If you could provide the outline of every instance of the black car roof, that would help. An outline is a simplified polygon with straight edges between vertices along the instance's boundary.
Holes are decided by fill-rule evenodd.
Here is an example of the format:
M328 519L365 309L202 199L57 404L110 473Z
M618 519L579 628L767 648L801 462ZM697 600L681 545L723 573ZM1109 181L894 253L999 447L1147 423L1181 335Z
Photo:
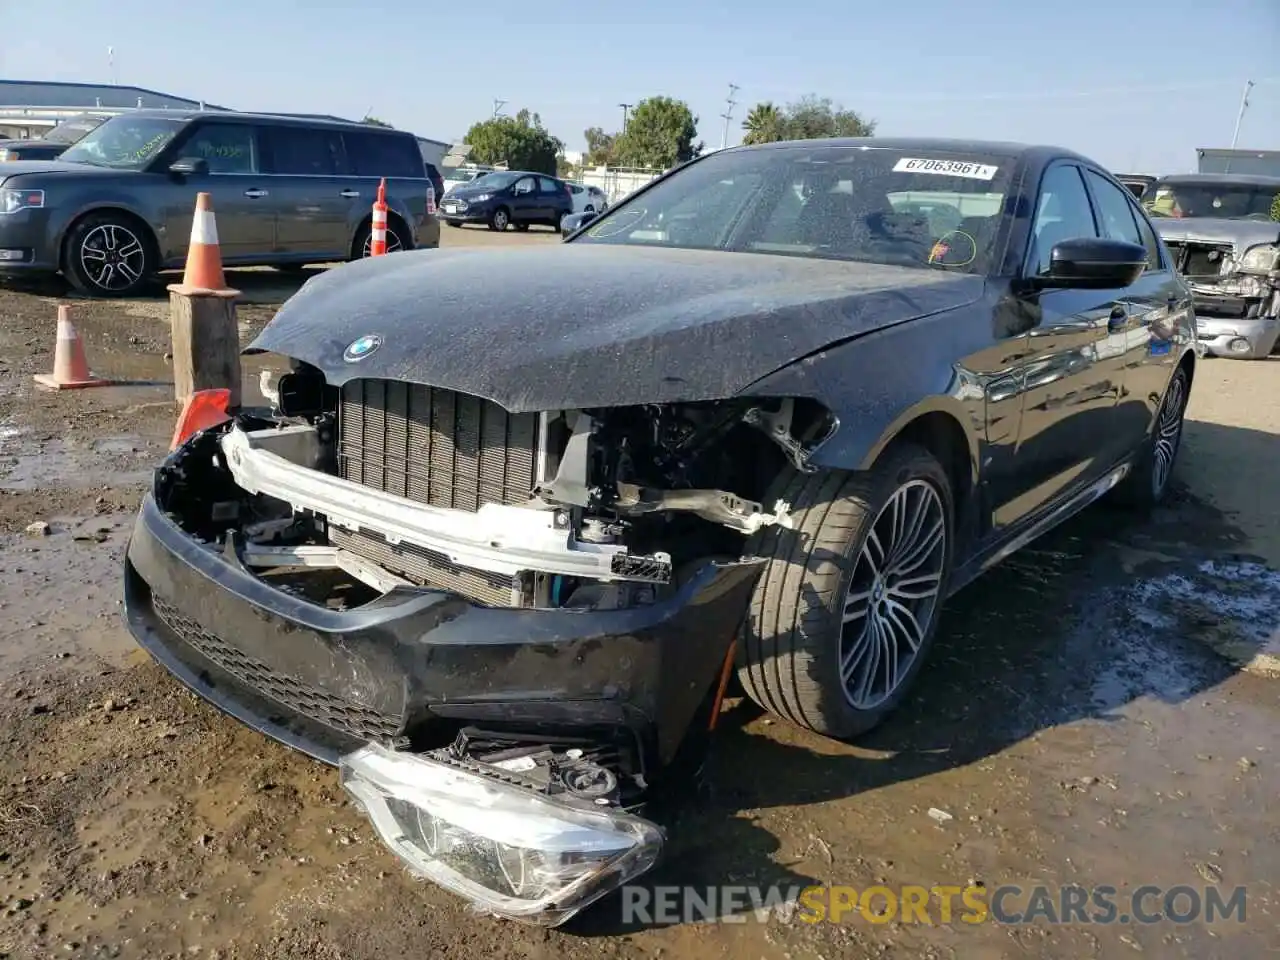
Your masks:
M1158 184L1183 185L1205 184L1210 185L1244 185L1280 188L1280 177L1243 173L1238 174L1226 173L1199 173L1195 174L1181 174L1165 176L1158 180Z
M309 118L276 114L252 113L229 111L186 111L180 110L143 109L130 111L119 115L152 119L166 119L182 122L188 122L196 119L216 123L269 122L275 124L308 128L342 129L414 137L410 132L381 126L337 119Z

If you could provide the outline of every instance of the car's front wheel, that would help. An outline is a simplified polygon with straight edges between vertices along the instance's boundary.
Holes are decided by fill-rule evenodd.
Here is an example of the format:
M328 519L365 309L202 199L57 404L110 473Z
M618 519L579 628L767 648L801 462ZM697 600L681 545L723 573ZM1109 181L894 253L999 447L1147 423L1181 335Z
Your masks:
M950 573L952 558L953 500L950 479L938 460L921 447L904 443L888 452L869 472L788 473L775 488L776 497L789 503L796 521L794 529L770 527L755 537L747 552L768 559L750 605L739 656L739 679L749 696L767 710L827 736L848 739L875 727L901 702L918 673L932 641Z
M366 258L371 255L372 241L372 224L368 223L362 227L356 239L354 246L359 253L359 258ZM394 224L388 223L386 234L386 253L392 253L406 249L405 242Z
M65 240L63 261L67 280L79 291L92 296L115 297L131 296L140 292L156 269L148 238L138 224L124 217L111 213L89 214L76 222L69 231Z
M1132 469L1115 491L1118 500L1136 508L1149 508L1159 504L1167 496L1181 442L1186 408L1190 391L1190 377L1186 367L1180 365L1171 377L1152 427L1135 459Z
M489 220L489 226L491 230L502 232L506 230L511 221L510 212L504 207L498 207L491 214Z

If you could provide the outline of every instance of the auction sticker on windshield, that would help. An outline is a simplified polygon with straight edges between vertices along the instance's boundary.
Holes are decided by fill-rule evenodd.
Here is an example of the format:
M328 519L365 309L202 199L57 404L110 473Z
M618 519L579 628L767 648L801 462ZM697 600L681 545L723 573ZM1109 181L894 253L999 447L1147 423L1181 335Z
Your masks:
M893 167L894 172L920 173L955 176L988 181L993 180L998 170L998 166L963 161L939 159L913 158L901 158Z

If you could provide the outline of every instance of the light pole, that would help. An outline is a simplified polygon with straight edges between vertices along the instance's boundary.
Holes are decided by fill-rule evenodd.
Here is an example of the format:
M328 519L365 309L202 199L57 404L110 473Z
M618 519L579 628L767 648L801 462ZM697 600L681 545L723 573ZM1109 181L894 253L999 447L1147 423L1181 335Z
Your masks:
M623 120L622 131L625 132L628 122L630 109L633 105L629 103L621 103L618 105L623 110Z
M726 100L727 107L725 112L721 115L725 121L722 142L722 149L726 148L728 144L729 127L733 112L733 108L736 103L734 96L739 88L737 84L729 83L729 94Z

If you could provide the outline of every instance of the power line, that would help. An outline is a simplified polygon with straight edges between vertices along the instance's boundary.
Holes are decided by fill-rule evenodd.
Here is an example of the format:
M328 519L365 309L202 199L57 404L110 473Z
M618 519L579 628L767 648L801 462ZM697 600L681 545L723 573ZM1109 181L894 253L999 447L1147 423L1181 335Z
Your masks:
M737 102L733 97L740 88L737 84L729 83L729 93L726 99L726 112L720 115L725 120L722 142L722 149L728 146L729 127L733 112L733 109Z

